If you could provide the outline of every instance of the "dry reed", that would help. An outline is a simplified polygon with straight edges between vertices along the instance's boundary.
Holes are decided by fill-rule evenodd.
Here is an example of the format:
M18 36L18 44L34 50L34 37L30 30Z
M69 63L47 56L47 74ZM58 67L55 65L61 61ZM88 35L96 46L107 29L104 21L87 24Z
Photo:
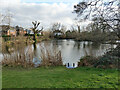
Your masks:
M42 47L41 45L41 55L40 55L42 59L42 61L41 65L44 66L58 66L63 65L61 54L61 51L56 49L57 48L50 48L46 46Z
M34 65L33 61L32 63L33 57L33 53L30 47L29 48L26 52L22 49L20 52L14 52L10 54L3 54L3 58L2 63L3 66L16 66L29 67L33 67Z
M20 51L16 51L11 53L12 54L3 54L2 65L5 66L9 66L13 67L15 66L30 67L34 67L35 63L33 61L33 57L35 56L33 51L31 46L30 48L29 46L28 50L21 49ZM43 48L41 45L40 49L41 47L40 51L41 50L40 56L42 60L40 64L37 66L56 66L63 65L62 61L61 52L62 51L55 49L57 48L53 48L47 47L45 44Z

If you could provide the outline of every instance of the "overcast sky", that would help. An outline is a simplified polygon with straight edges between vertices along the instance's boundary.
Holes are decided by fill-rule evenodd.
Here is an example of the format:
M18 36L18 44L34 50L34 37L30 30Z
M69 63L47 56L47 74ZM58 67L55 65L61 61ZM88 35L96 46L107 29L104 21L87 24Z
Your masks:
M0 0L0 8L1 8L0 12L5 13L9 12L8 11L8 9L11 13L12 17L11 21L11 25L14 26L18 25L26 28L32 27L32 23L30 22L35 21L39 21L41 22L41 26L45 27L49 27L52 23L59 22L67 26L69 26L75 23L74 19L76 16L77 15L72 13L73 9L73 6L79 2L81 0ZM83 22L85 23L81 23L84 24L89 23L87 22Z

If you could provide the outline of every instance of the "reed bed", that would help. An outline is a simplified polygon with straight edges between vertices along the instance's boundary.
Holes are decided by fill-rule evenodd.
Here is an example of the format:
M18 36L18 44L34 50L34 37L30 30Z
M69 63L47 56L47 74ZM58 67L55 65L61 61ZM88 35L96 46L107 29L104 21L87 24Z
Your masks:
M10 54L3 54L2 65L5 66L12 66L10 67L16 66L29 67L33 67L34 65L33 61L32 63L33 57L33 53L31 49L33 49L29 47L27 51L25 52L23 48L22 50L18 52L14 52Z
M46 46L42 47L41 45L41 54L40 54L42 61L41 65L44 66L59 66L63 65L61 54L61 51L56 49L54 46L54 48L50 48Z
M37 58L35 54L36 51L35 50L33 51L32 47L30 47L26 50L22 49L17 51L15 51L9 54L4 54L3 52L2 65L4 66L8 66L12 67L17 66L21 66L26 68L27 67L35 67L35 63L34 63L33 59L40 60L40 59ZM50 48L45 45L43 46L45 47L41 46L40 45L40 49L41 51L39 55L41 59L41 61L42 62L38 65L37 66L37 67L42 66L58 66L63 64L62 62L61 51L54 48ZM39 61L37 61L39 62L41 62Z

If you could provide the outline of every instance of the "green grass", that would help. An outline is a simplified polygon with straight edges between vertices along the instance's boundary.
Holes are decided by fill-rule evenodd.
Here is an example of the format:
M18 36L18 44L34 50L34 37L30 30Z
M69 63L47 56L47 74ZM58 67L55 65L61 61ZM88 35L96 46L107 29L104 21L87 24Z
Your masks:
M118 82L118 70L112 69L105 69L107 70L101 69L91 68L85 67L81 67L74 69L68 69L64 67L60 66L56 67L49 67L47 68L43 67L30 69L18 68L12 68L4 67L2 73L2 87L5 88L118 88L119 83Z

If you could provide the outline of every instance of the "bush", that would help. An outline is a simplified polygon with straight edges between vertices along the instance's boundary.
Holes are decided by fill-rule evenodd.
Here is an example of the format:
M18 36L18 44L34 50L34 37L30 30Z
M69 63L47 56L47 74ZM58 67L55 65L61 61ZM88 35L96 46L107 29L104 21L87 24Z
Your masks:
M116 48L112 51L110 51L105 54L105 55L98 57L88 56L84 56L86 57L81 58L79 63L78 66L86 66L91 67L102 68L106 69L104 68L120 68L119 63L120 65L120 58L118 54L118 52L115 52Z
M9 35L2 35L2 37L12 37Z
M118 64L119 62L117 61L120 61L120 58L119 58L115 56L105 55L101 57L100 57L96 63L95 62L94 67L100 68L98 67L105 68L118 68Z
M93 67L97 60L98 59L92 56L86 56L82 58L81 57L79 64L78 62L78 66L86 66Z

